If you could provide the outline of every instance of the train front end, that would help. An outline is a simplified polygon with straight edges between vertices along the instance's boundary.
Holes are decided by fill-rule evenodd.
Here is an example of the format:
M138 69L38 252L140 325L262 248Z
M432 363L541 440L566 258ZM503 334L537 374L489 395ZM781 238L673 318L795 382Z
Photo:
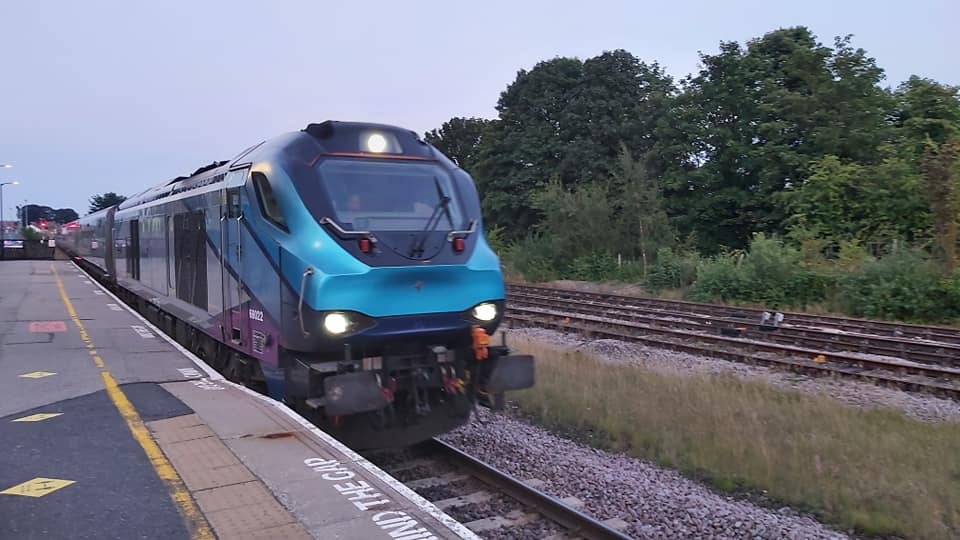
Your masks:
M498 260L484 239L477 191L471 177L411 132L380 125L327 122L304 129L314 156L289 176L304 213L281 259L285 281L293 285L283 293L284 397L354 447L400 446L441 434L465 422L478 401L496 402L505 391L533 386L533 358L511 354L505 343L490 343L504 314L504 286Z

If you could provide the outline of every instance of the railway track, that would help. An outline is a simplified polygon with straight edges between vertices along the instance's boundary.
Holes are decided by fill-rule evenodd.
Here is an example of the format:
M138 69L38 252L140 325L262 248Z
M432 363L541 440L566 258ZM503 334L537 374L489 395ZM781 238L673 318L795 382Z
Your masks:
M960 400L960 369L955 368L957 356L951 343L932 344L925 343L916 349L908 347L904 340L882 336L871 340L861 336L858 342L837 341L809 334L813 330L803 329L792 334L780 334L785 328L770 332L739 333L744 320L719 317L692 316L660 309L613 304L606 300L610 295L585 295L581 293L557 290L556 296L543 294L544 288L518 288L511 286L508 292L507 320L514 326L537 326L644 344L695 354L754 364L778 367L811 374L854 377L885 385L891 385L912 391L923 391ZM845 352L836 348L845 346L874 351L870 354ZM890 353L906 350L897 357L872 356L880 350ZM721 329L734 330L733 335L720 335ZM891 342L904 349L891 350ZM740 327L729 325L739 320ZM763 339L748 339L744 337L758 337Z
M568 539L630 539L617 529L627 526L625 522L608 523L597 521L576 509L583 504L572 498L559 500L539 490L540 481L535 479L519 480L437 439L433 439L407 449L395 451L384 450L365 453L366 457L482 537L486 538L537 539L563 540Z
M754 319L729 316L731 309L727 308L727 313L712 315L660 308L618 304L613 302L579 297L572 298L535 291L518 290L510 292L509 301L511 307L531 307L554 308L562 306L564 311L600 316L604 316L656 326L682 329L700 333L724 334L743 338L818 349L831 352L842 351L887 356L914 362L956 367L960 365L960 346L951 343L860 333L838 332L831 329L826 330L797 324L788 318L786 323L775 329L769 328L765 331L759 325L759 315Z
M896 338L908 338L917 341L927 341L937 344L949 344L960 346L960 328L849 318L793 312L783 312L792 328L820 331L847 332L854 335L874 337L881 336ZM508 284L507 289L508 297L517 294L532 294L588 302L604 302L622 307L637 308L689 315L694 314L723 318L735 314L745 315L750 321L759 321L762 310L713 304L580 291L541 286Z

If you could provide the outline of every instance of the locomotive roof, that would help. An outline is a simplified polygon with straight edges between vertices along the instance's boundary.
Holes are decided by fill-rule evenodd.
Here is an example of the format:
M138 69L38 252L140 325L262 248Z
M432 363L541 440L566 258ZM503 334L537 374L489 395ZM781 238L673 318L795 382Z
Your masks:
M296 133L278 136L274 140L286 147L295 140L302 140L304 134L308 135L315 145L320 145L322 153L335 154L367 154L359 147L357 136L364 133L379 132L395 137L402 150L397 152L413 158L428 159L435 158L429 145L422 140L417 133L393 125L359 122L348 122L328 120L320 123L310 123L299 133L301 137L295 137ZM131 208L155 200L188 190L195 189L222 180L229 168L263 145L268 141L263 141L246 149L231 160L215 161L207 165L200 167L188 176L180 176L148 189L129 198L119 205L119 209Z

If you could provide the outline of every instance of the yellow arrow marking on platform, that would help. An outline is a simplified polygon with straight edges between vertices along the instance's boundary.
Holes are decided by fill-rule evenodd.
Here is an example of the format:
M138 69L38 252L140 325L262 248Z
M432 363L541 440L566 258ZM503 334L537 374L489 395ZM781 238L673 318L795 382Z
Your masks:
M31 497L41 497L50 493L75 483L76 481L38 477L0 492L0 494L15 495Z
M19 377L24 378L31 378L36 379L56 375L56 372L36 371L19 375Z
M13 420L13 422L37 422L62 415L64 413L38 413Z

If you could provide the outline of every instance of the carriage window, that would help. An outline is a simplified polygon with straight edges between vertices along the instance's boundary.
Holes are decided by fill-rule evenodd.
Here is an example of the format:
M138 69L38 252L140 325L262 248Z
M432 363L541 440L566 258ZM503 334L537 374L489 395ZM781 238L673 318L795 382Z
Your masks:
M274 195L271 185L265 175L261 173L254 172L252 176L257 193L259 204L261 211L266 218L277 226L287 231L287 226L278 202Z

